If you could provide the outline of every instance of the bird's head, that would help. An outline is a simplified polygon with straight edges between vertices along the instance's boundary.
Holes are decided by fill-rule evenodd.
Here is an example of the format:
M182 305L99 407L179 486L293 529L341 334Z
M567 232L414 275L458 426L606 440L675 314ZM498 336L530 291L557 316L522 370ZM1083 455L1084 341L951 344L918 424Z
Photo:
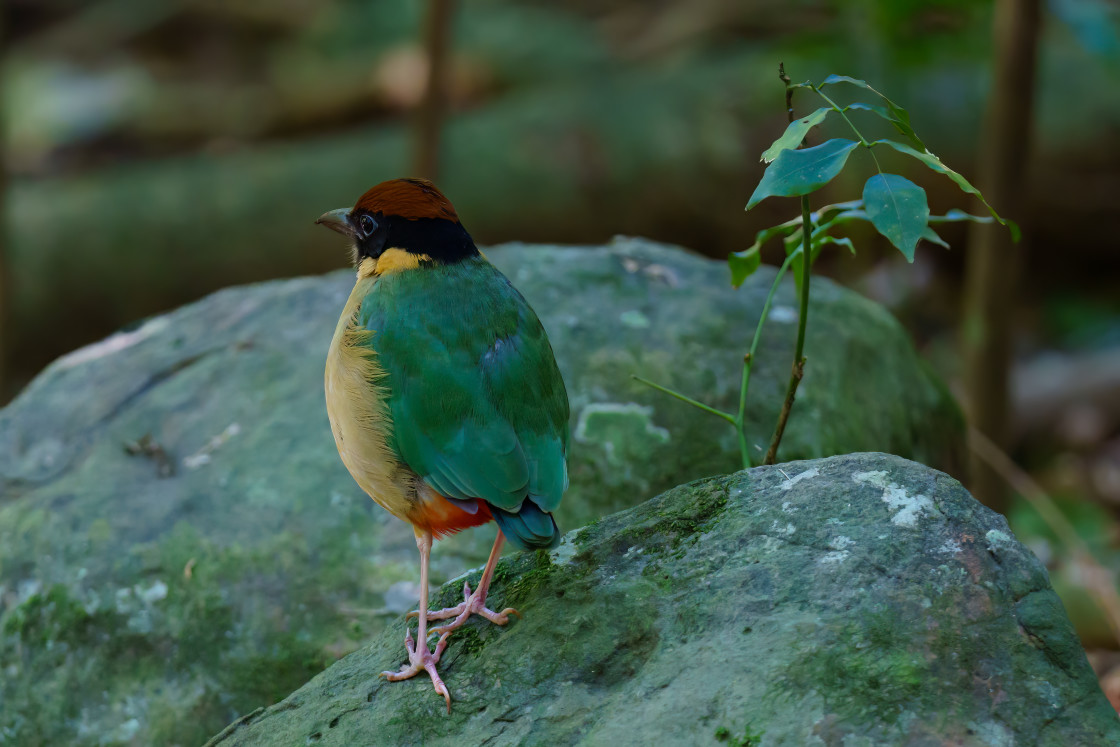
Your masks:
M365 260L372 259L374 266L388 250L400 250L414 256L415 261L439 264L453 263L479 254L470 236L462 226L452 204L431 181L415 178L401 178L380 183L363 194L352 208L341 208L324 213L315 221L351 239L354 264L360 267Z

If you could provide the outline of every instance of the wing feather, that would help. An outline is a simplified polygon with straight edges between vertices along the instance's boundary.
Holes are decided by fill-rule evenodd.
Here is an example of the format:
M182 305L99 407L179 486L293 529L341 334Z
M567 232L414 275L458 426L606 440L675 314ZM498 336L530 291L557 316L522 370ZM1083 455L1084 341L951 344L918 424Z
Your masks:
M524 299L495 268L482 259L385 275L363 301L358 320L373 332L370 340L387 375L393 430L391 445L405 463L436 491L455 499L481 498L499 511L495 516L511 539L535 546L552 540L557 530L551 516L567 486L568 404L563 382L542 325ZM533 504L533 510L523 509L526 498Z

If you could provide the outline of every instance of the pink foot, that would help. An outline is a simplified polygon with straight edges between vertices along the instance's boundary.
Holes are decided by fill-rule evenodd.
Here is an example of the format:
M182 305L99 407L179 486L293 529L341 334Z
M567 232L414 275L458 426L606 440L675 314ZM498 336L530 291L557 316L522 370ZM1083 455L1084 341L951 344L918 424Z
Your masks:
M442 633L433 653L429 652L426 641L422 641L417 645L406 625L406 637L405 642L409 663L403 666L401 670L397 672L384 671L380 675L390 681L398 681L410 678L422 671L426 671L431 678L435 691L445 698L448 714L451 709L451 701L449 693L444 683L436 670L436 665L447 644L448 633Z
M504 626L508 623L510 614L521 617L520 613L515 608L506 608L499 612L491 610L485 606L486 593L481 584L479 589L472 593L468 583L464 581L464 601L457 606L436 611L428 611L428 620L454 618L451 622L445 625L433 628L433 632L445 636L464 624L471 614L478 614L495 624ZM418 611L413 611L407 614L409 618L418 616Z

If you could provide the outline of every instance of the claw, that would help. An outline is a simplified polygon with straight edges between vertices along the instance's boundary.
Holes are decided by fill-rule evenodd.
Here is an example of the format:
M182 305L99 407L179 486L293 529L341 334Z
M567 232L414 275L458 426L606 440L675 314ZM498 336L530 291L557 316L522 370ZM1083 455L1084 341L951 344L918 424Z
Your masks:
M446 634L462 626L472 614L476 614L497 625L504 625L508 623L510 614L516 615L520 619L521 615L515 608L506 608L497 613L485 606L485 595L483 591L484 587L480 584L479 589L472 592L468 583L464 582L464 601L457 606L435 611L429 611L427 617L431 620L439 620L453 618L448 624L434 628L433 631L441 634Z
M449 691L439 675L436 667L442 654L446 647L450 633L442 634L433 651L429 653L426 640L421 646L415 642L410 631L406 627L406 635L405 642L408 655L408 662L398 671L382 671L379 676L391 682L399 681L411 678L423 671L427 672L433 683L434 690L445 699L448 714L450 714L451 702Z
M406 618L419 618L418 641L413 640L411 632L406 624L406 649L408 653L408 662L398 672L386 671L379 675L391 681L397 681L413 677L422 670L427 672L437 693L444 697L449 714L451 706L450 695L436 668L451 633L466 622L472 614L477 614L499 625L507 625L510 614L522 617L517 610L508 607L496 613L485 606L487 591L495 570L505 538L499 531L477 589L472 592L468 581L464 581L463 590L464 600L457 606L433 612L427 611L428 595L428 565L432 539L431 532L417 530L417 545L421 555L421 592L419 609L407 613ZM454 618L449 624L431 629L440 636L434 650L429 653L426 633L427 620Z

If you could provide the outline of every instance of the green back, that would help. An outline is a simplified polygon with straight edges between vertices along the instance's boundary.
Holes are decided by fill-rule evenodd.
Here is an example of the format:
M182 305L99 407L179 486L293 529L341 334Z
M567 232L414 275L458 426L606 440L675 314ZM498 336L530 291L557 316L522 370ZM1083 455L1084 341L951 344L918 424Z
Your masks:
M502 511L519 513L526 498L546 513L556 508L567 486L568 406L566 391L543 327L523 297L496 268L480 256L451 265L425 265L382 277L361 304L358 322L375 333L370 341L387 376L393 425L390 442L400 459L442 495L458 499L481 498Z

